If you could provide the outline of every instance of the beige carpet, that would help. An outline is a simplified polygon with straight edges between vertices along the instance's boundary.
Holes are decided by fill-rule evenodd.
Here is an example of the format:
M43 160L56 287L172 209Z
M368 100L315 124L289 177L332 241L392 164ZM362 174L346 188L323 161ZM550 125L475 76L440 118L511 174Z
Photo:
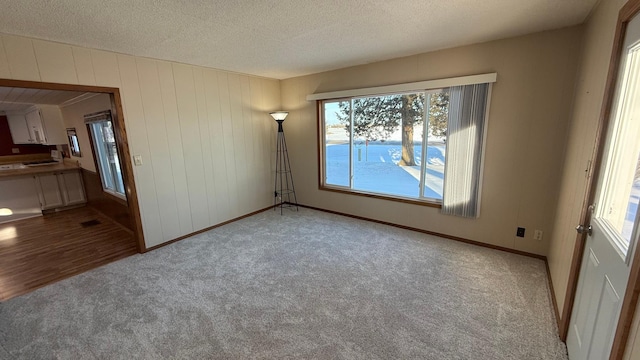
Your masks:
M133 256L0 304L0 358L15 359L519 359L566 359L565 346L559 341L551 304L544 262L535 259L302 208L299 213L286 211L284 216L270 210L143 255Z

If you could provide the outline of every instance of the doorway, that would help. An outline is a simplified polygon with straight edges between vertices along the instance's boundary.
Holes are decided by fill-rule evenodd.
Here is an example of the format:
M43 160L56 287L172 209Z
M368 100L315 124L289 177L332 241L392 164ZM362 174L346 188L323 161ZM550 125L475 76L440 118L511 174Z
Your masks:
M78 104L88 102L91 97L102 97L101 109L110 113L108 122L101 122L103 152L108 153L106 157L107 165L112 172L109 184L112 193L109 200L118 205L105 208L90 206L72 209L65 207L65 211L54 211L38 218L19 219L14 223L0 224L0 249L3 267L10 268L13 275L0 269L0 300L23 293L130 255L146 251L128 146L119 89L111 88L34 82L0 79L0 88L24 89L21 100L1 99L15 107L25 99L26 94L36 93L40 97L32 103L53 104L52 99L63 93L78 96ZM78 141L80 133L92 129L90 124L86 129L83 117L87 112L80 114L80 124L62 130L64 141L56 140L55 145L69 140L69 149L74 161L81 160L97 170L99 166L92 155L96 150L85 135L87 142ZM87 198L91 198L90 181L95 178L99 194L104 194L102 183L103 177L95 173L90 179L84 176L88 172L83 165L80 169L85 186ZM60 266L35 262L30 270L25 258L17 253L39 254L44 257L32 256L30 258L57 257ZM15 279L6 280L8 275L25 280L25 286L16 286ZM114 219L108 211L115 208L122 219ZM59 173L58 178L67 182L68 178ZM48 236L50 241L37 240ZM22 238L28 241L17 244ZM54 254L62 248L60 255ZM3 295L3 285L6 291Z

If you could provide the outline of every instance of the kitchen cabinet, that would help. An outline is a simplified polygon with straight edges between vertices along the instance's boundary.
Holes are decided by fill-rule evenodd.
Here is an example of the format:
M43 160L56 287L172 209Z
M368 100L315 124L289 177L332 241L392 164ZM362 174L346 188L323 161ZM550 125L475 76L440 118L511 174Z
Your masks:
M37 189L39 198L40 199L41 209L44 210L62 207L64 206L62 192L59 185L58 176L55 172L50 174L41 174L35 176Z
M25 117L29 133L29 135L34 143L39 144L43 144L47 143L47 140L39 110L35 109L25 114Z
M40 174L34 176L36 183L37 190L42 210L47 210L86 203L86 197L82 178L79 170L71 170L73 171L56 172L52 173Z
M12 138L14 144L31 144L35 142L31 137L27 123L25 114L7 114L7 118L10 131Z
M59 107L54 105L38 105L25 116L31 137L38 143L48 145L66 144L67 142L66 133L63 118Z
M9 214L3 214L0 218L0 224L17 220L33 217L42 216L41 206L37 194L35 182L32 176L13 176L11 177L0 177L0 207L11 210Z
M16 114L8 115L9 124L12 138L16 144L38 144L49 145L66 144L67 140L62 114L58 106L52 105L36 105L24 114Z
M67 206L71 205L75 205L79 204L86 203L86 197L81 172L76 170L77 171L73 171L63 172L58 174L58 179L62 193L64 202Z

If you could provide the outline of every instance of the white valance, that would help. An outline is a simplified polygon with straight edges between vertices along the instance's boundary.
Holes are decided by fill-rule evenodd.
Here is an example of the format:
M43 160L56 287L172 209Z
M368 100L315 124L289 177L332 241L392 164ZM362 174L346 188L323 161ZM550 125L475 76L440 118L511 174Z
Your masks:
M310 101L351 97L356 97L374 95L379 95L391 93L403 93L417 91L422 91L432 89L446 88L453 86L461 86L496 82L497 78L497 73L489 73L485 74L473 75L468 76L439 79L408 83L374 87L337 91L312 94L308 95L306 99Z

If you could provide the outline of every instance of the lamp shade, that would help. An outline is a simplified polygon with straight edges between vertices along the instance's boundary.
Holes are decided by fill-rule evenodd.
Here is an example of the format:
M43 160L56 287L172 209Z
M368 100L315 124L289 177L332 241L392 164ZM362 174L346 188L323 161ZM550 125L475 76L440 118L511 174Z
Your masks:
M283 120L287 117L288 113L289 112L281 111L277 111L275 112L271 112L270 115L276 120Z

